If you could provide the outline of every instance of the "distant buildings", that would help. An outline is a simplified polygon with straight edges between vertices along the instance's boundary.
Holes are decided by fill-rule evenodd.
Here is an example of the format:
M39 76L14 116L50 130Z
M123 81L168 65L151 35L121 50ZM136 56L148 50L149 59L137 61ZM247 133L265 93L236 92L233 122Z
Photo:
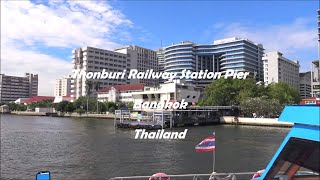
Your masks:
M69 76L70 77L60 78L62 79L57 79L55 82L54 92L54 96L67 96L71 94L71 77Z
M311 73L310 71L308 72L300 73L300 94L301 98L307 98L311 97Z
M24 77L15 76L11 76L3 74L0 74L0 102L9 102L14 101L20 98L27 98L38 95L38 76L37 74L25 73Z
M275 83L284 82L289 84L297 89L299 89L300 85L299 80L299 68L300 66L298 61L295 62L288 59L284 57L282 53L276 51L274 52L270 52L265 54L263 58L264 72L264 80L265 84L269 84L275 82Z
M263 81L263 69L262 58L264 50L262 44L255 43L247 39L235 38L229 38L227 39L217 40L210 44L196 44L192 42L186 41L166 47L164 49L165 71L170 72L181 72L181 70L186 69L196 73L200 70L208 70L212 72L224 72L229 69L251 72L251 76L256 78L259 81ZM213 81L211 80L197 80L185 79L186 83L196 84L199 87L204 87Z
M319 64L320 62L317 60L313 61L312 62L311 79L311 93L312 97L320 97L320 71Z

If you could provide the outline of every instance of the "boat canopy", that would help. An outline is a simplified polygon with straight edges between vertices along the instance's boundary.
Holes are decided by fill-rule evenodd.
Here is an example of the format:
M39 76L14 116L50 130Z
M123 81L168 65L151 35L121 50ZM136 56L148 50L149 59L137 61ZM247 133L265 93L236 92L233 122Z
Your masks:
M294 123L294 125L269 163L261 177L255 179L264 179L268 180L275 179L306 179L310 180L319 179L319 175L320 167L319 163L320 131L320 106L311 106L308 105L304 106L286 106L279 118L279 121L286 122L290 122ZM304 174L300 172L309 172Z

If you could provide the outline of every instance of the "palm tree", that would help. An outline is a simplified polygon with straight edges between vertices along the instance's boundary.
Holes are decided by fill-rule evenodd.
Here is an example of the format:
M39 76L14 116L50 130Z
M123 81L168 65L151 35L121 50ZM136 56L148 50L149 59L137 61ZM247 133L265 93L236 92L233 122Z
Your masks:
M100 85L103 83L100 82L96 82L95 81L94 86L97 93L100 88ZM97 98L97 113L99 113L99 107L98 100L98 96Z
M93 85L92 81L86 81L86 89L87 103L87 110L86 114L88 115L88 103L89 105L88 100L91 93L91 88L92 90Z

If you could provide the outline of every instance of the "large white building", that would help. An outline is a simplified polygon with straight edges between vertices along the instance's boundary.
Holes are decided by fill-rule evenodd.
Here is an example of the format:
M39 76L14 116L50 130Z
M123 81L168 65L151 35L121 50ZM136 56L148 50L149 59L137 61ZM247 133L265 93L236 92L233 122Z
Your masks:
M180 43L176 43L164 48L165 72L180 72L184 69L194 72L198 72L201 70L208 70L212 72L225 72L231 69L233 70L250 72L250 76L255 78L258 82L263 80L263 69L262 58L264 49L262 44L255 43L247 39L238 38L234 37L235 38L230 38L213 41L213 44L198 44L188 41L183 41ZM185 79L186 83L197 85L199 87L204 87L212 82L212 80L202 79L204 80Z
M131 63L131 59L127 57L127 54L112 51L108 50L91 47L86 47L80 48L72 51L73 55L73 71L80 70L87 72L100 72L104 69L109 72L121 72L125 69L129 70ZM76 99L82 96L86 96L88 88L88 83L93 83L100 82L100 89L112 85L127 84L127 79L109 79L99 80L87 79L81 76L76 78L72 80L71 91L72 96ZM91 90L91 95L95 96L96 92L95 88L93 86Z
M299 89L300 85L299 80L299 68L300 66L298 61L292 61L284 57L282 53L275 51L274 52L270 52L265 54L265 56L261 59L263 59L264 73L264 83L267 84L273 83L284 82L289 84L297 89Z
M157 52L149 49L143 48L135 45L131 45L129 46L125 46L115 49L115 52L118 52L126 54L131 60L130 68L132 69L136 69L141 72L146 71L150 69L153 69L154 71L158 71L159 69L158 65ZM129 82L132 83L144 83L145 85L154 86L158 84L160 82L156 79L130 79Z
M91 47L78 48L72 51L73 55L73 70L81 70L85 72L100 72L104 69L108 72L123 72L123 70L126 70L126 78L131 69L136 69L139 71L145 71L149 69L154 69L154 71L158 71L158 64L156 52L152 50L147 49L137 46L126 46L117 49L113 51ZM158 80L150 79L143 79L139 80L135 79L107 79L99 80L87 79L84 77L77 77L71 81L71 93L73 97L78 98L82 96L86 96L89 85L89 83L93 84L90 90L90 94L95 97L96 91L95 84L99 84L98 90L113 85L118 85L138 83L142 83L153 86L158 84Z
M54 96L67 96L71 95L71 78L70 76L68 77L63 78L59 79L56 79L55 83L54 92Z
M37 74L25 73L24 77L13 76L9 76L4 74L0 74L0 102L9 102L14 101L20 98L27 98L38 95L38 76Z

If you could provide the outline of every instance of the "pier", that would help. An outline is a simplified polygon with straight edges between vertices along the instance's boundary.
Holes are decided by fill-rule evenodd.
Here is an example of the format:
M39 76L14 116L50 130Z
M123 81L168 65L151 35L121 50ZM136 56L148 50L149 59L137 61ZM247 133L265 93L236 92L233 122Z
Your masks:
M171 128L179 126L201 125L210 124L220 124L220 117L225 116L238 116L239 112L239 106L204 106L202 107L190 107L184 110L162 110L144 111L140 111L136 112L128 110L116 110L114 120L114 126L120 128L133 128L154 129Z

